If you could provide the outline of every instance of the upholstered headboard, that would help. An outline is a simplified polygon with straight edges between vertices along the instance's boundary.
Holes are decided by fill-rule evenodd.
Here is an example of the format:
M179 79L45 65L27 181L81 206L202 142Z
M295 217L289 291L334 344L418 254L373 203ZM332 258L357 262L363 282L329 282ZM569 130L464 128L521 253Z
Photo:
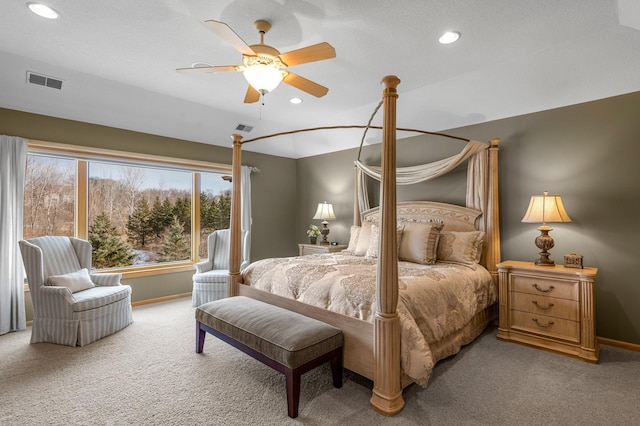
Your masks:
M477 231L480 218L483 213L478 210L451 204L427 201L408 201L397 203L397 221L438 221L444 223L443 231L456 231L460 232ZM361 218L362 222L370 221L375 223L379 222L379 208L377 207L368 210L362 213ZM491 271L495 266L489 268L486 262L486 252L487 246L485 237L485 242L480 262L484 266Z
M454 231L471 231L478 230L478 222L482 212L469 208L451 204L427 201L408 201L397 203L397 220L412 220L419 221L436 220L444 223L443 230ZM362 213L362 221L366 221L379 222L379 210L377 206Z

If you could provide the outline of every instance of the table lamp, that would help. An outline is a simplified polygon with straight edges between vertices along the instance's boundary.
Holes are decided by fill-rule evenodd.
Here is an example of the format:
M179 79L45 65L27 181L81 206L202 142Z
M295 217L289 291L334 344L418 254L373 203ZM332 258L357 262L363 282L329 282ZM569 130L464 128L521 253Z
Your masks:
M541 251L539 253L540 257L535 262L536 265L549 266L555 266L554 260L549 259L549 250L554 247L554 239L548 234L553 228L547 226L547 223L556 222L572 222L564 207L560 195L550 195L545 191L543 195L536 195L532 196L527 210L522 220L525 223L543 223L540 227L536 228L542 233L535 239L535 244Z
M313 218L314 219L321 219L323 227L320 231L323 236L323 240L319 244L329 244L327 237L330 231L329 231L327 219L334 219L336 218L333 210L333 206L325 201L325 202L318 204L317 210Z

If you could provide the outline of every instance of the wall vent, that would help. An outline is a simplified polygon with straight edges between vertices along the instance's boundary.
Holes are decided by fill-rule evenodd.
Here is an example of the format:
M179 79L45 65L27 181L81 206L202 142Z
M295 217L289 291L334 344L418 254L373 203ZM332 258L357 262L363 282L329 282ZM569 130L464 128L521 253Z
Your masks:
M56 89L61 90L63 81L59 79L47 76L29 71L27 71L27 83L48 87Z
M253 129L253 126L251 126L243 124L238 124L235 129L239 131L246 132L248 133L249 132Z

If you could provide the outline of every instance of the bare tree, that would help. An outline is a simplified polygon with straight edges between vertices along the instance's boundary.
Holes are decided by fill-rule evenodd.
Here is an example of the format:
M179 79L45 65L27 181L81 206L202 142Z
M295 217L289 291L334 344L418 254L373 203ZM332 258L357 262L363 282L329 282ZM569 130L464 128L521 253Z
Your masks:
M25 186L24 220L25 230L25 237L58 234L71 235L73 231L74 199L75 161L65 160L29 155L27 159L27 179Z
M145 173L144 168L121 166L119 171L120 173L120 181L127 196L129 203L130 212L134 210L137 199L140 189L145 177Z

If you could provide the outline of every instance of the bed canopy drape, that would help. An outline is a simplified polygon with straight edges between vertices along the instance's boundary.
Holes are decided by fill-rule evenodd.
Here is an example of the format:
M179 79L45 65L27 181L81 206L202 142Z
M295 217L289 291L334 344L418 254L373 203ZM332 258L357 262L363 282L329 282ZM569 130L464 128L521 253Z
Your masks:
M478 188L486 188L488 180L488 149L490 145L475 141L469 141L459 154L427 164L400 168L396 168L396 185L408 185L423 182L444 175L468 160L466 206L485 212L488 194L486 190L478 190ZM365 175L379 181L381 180L381 167L367 165L358 160L354 162L357 175L355 179L357 191L357 200L354 204L354 208L358 210L354 214L354 224L359 225L360 213L369 209L368 194Z

